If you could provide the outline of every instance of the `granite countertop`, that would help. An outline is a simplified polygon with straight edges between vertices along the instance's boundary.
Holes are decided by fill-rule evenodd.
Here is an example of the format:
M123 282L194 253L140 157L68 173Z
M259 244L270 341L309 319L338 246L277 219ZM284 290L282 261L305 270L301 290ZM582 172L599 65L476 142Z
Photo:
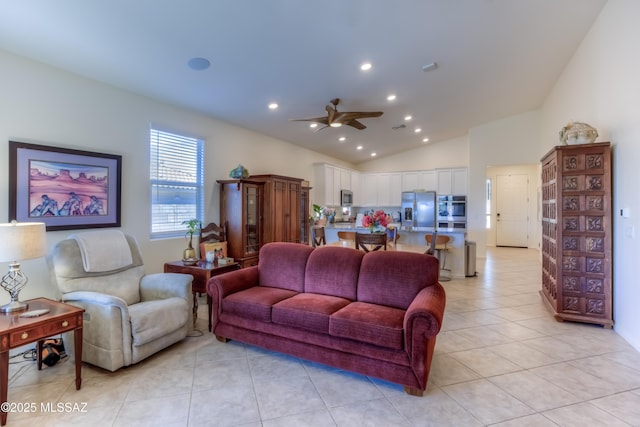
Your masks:
M326 229L347 230L367 230L367 227L357 227L355 223L349 222L337 222L326 225ZM426 227L412 228L411 230L407 230L398 223L393 223L390 225L397 227L400 231L405 232L419 233L432 232L435 230L431 227ZM439 233L459 233L463 234L467 231L466 229L450 228L438 228L437 231Z

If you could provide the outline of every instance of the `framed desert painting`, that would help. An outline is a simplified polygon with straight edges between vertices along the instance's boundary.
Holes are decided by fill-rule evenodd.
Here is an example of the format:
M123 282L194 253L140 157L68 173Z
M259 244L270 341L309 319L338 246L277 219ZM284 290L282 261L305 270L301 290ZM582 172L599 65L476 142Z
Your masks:
M58 230L108 227L119 227L121 219L121 170L122 156L19 142L9 141L9 221L14 219L19 222L32 221L45 222L47 231Z

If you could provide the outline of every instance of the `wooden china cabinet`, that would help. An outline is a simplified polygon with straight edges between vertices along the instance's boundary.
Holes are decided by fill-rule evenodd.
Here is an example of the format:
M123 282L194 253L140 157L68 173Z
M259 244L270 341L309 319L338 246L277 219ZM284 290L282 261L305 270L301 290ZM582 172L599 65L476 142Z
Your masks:
M302 179L288 177L276 175L252 175L249 179L264 181L264 190L263 209L264 213L263 232L263 243L276 242L290 242L301 243L300 217L301 203Z
M612 189L611 146L609 142L598 143L555 147L542 158L542 295L544 300L553 311L556 319L599 324L609 329L613 326L612 309Z
M257 265L259 250L263 244L271 242L302 242L300 222L302 203L302 179L273 175L253 175L249 178L236 180L217 180L220 186L220 222L227 225L227 248L228 256L234 258L242 268Z
M221 180L217 181L220 185L220 224L226 224L227 230L227 256L233 258L240 264L241 268L257 265L259 250L262 244L263 189L265 184L261 181L254 181L249 179L241 180Z

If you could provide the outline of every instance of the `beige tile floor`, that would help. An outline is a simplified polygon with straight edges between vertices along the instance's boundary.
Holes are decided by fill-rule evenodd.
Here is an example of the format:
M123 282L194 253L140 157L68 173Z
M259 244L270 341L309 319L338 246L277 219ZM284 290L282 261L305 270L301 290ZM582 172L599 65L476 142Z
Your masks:
M87 365L83 366L83 385L80 391L75 390L72 360L68 360L38 373L33 362L10 365L9 401L36 404L61 402L86 412L30 413L10 413L7 426L160 426L388 426L573 426L596 425L619 426L640 426L640 354L614 332L594 325L556 322L543 305L538 293L540 273L537 250L491 248L486 261L478 263L479 277L443 283L447 291L447 307L442 331L439 335L427 392L422 399L405 395L400 386L296 359L234 342L220 344L208 333L190 338L135 366L110 373ZM202 299L197 328L206 331L206 305Z

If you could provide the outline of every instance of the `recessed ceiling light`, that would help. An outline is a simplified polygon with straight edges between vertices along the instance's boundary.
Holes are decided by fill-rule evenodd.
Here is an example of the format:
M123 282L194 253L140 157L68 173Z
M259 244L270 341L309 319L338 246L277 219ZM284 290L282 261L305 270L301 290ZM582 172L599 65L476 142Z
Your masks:
M308 126L311 128L315 128L319 125L316 123L312 123Z
M394 101L396 99L396 95L394 94L392 94L388 96L387 99L389 101Z
M360 68L362 72L363 71L368 71L372 68L372 64L368 62L364 62L366 63L361 64Z
M332 127L337 128L342 126L342 123L337 122L333 122L329 125Z
M429 138L425 138L421 141L425 143L429 142Z
M362 150L363 148L363 146L361 145L359 145L355 148L358 150Z
M421 128L417 128L413 131L416 133L420 133L422 130Z
M274 110L272 109L276 109L278 108L278 104L274 102L273 102L268 105L268 108Z
M372 152L371 155L371 157L374 157L378 154L376 152Z
M188 61L188 66L193 70L199 71L208 69L210 66L210 61L205 58L197 57L193 58Z
M404 117L405 122L406 121L408 121L412 120L412 116L410 115L408 115Z
M343 136L338 139L341 143L342 142L346 140L346 139L347 138Z

